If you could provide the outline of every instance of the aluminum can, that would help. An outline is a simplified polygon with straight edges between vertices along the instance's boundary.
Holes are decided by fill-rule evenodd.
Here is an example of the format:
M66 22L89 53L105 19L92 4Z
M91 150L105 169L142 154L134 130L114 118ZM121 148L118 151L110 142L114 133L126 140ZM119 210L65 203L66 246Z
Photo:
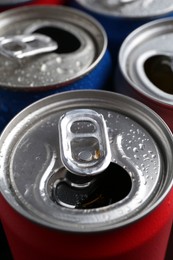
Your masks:
M81 12L69 7L63 6L30 6L17 8L1 13L0 18L1 25L0 32L0 61L1 67L0 72L1 76L0 83L0 129L2 130L15 114L25 107L38 99L54 93L68 90L81 89L105 89L112 70L112 66L110 54L107 49L107 37L105 31L99 23L91 17ZM81 21L79 26L79 20Z
M173 4L172 0L153 0L149 1L131 0L96 0L72 0L68 2L77 8L81 9L98 19L98 20L104 27L107 33L109 42L109 46L115 65L117 64L117 60L119 49L123 41L127 36L128 34L141 25L152 20L160 18L166 16L172 16L173 12Z
M79 260L86 259L111 260L115 259L146 260L163 260L164 258L173 217L173 192L172 188L173 178L173 139L171 131L162 119L151 109L139 102L126 96L107 91L95 90L77 90L52 95L36 102L22 111L10 122L1 135L0 140L0 189L1 193L0 202L0 212L2 221L14 259L44 259Z
M172 73L171 64L173 49L171 42L173 38L173 18L164 18L145 24L130 34L122 44L119 55L119 68L116 74L115 85L115 91L134 97L147 105L157 112L165 121L173 131L172 113L173 109Z

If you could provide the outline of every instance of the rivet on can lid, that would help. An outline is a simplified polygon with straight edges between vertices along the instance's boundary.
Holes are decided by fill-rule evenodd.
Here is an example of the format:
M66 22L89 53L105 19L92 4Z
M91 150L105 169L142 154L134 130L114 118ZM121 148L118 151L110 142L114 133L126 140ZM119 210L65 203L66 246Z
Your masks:
M97 174L103 171L107 168L111 160L111 155L109 142L106 124L104 119L102 115L97 113L93 110L85 109L79 109L77 110L73 110L69 112L62 116L59 122L60 134L60 146L61 158L63 163L68 170L73 173L79 175L92 175Z
M47 36L39 34L34 34L30 35L22 35L6 36L0 37L0 52L1 54L10 58L20 59L36 55L43 53L50 52L56 50L58 47L57 43Z

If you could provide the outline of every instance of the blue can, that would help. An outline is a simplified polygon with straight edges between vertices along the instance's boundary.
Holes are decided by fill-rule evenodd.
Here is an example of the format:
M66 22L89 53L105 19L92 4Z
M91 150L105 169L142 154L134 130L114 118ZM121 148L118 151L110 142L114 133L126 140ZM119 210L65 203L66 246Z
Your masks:
M127 36L128 34L141 25L152 20L163 17L172 16L173 12L173 0L144 0L146 1L135 0L75 0L69 1L69 5L86 12L93 16L102 24L106 31L108 36L108 45L113 58L114 63L117 64L117 60L119 49L123 41Z
M1 132L8 122L22 109L39 99L55 93L69 90L84 89L106 89L112 72L112 64L110 54L107 48L107 37L105 32L101 25L94 19L84 13L69 7L61 6L27 6L13 9L0 14L0 20L1 24L0 33L0 127Z

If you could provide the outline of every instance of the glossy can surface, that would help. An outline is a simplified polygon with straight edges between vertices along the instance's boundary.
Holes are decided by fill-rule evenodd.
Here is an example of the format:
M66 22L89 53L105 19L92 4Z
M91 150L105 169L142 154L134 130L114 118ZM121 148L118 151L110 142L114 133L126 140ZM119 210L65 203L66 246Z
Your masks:
M115 85L115 89L116 91L133 97L143 102L156 111L166 122L173 131L172 111L173 107L172 74L172 58L173 48L171 43L173 38L173 18L165 18L154 21L142 26L129 35L123 43L120 50L119 59L119 69L116 76Z
M57 94L38 101L18 114L10 123L2 134L0 140L0 187L2 196L0 200L1 218L15 259L34 259L50 257L65 259L143 259L163 259L164 257L172 221L173 198L172 185L173 141L171 132L162 119L150 109L138 102L125 96L103 91L84 90ZM11 218L6 219L7 213Z
M0 20L2 25L0 31L0 64L2 65L0 71L1 75L0 86L0 126L1 130L12 117L23 108L42 97L58 92L77 89L100 89L105 88L111 72L111 59L107 47L107 38L104 30L97 21L91 17L71 8L63 6L50 6L35 6L16 8L13 10L7 11L0 14ZM79 26L78 20L81 21Z
M143 24L152 20L160 18L166 16L172 16L173 12L173 4L171 0L163 0L165 1L159 0L144 1L136 0L120 0L116 1L108 0L99 0L101 1L93 0L75 0L73 1L69 1L72 5L87 12L99 20L99 21L104 27L107 33L109 42L109 46L113 59L116 65L119 48L123 41L127 36L131 32L135 29Z

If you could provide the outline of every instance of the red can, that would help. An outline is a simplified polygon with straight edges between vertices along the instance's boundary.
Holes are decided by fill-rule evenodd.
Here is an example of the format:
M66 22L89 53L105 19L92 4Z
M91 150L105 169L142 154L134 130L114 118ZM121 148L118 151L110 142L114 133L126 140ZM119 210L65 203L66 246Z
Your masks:
M120 49L119 56L119 67L116 75L115 90L120 93L125 94L139 100L153 109L162 117L171 129L173 132L173 126L172 113L173 109L172 68L172 55L173 49L171 44L173 37L173 18L165 18L145 24L134 31L125 39Z
M173 217L173 192L172 188L173 172L173 144L172 133L160 117L149 108L131 98L106 91L85 90L81 91L71 91L47 97L26 108L13 119L1 135L0 142L0 188L1 192L0 203L1 218L10 246L14 259L50 259L73 260L91 259L108 260L123 260L127 259L134 260L160 260L164 259Z

